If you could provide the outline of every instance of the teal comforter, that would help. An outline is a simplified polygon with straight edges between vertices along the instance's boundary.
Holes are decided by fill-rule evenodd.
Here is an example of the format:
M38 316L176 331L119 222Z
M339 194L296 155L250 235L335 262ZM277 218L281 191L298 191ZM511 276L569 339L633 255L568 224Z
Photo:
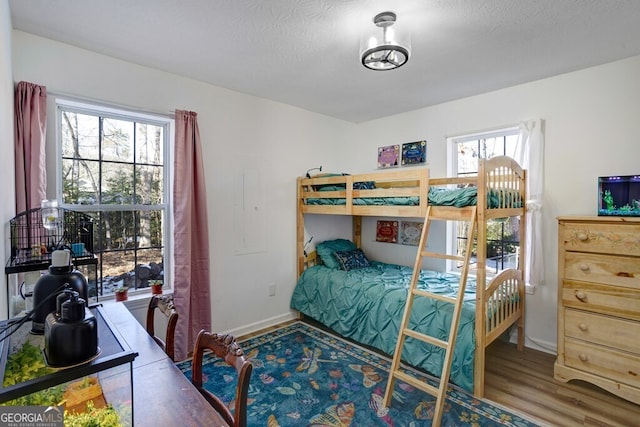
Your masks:
M320 266L311 267L302 274L292 296L291 307L331 328L342 335L390 354L394 352L412 273L412 268L373 261L369 268L347 271ZM468 281L450 377L452 382L473 393L473 364L475 341L474 331L475 315L475 283ZM410 324L410 328L447 341L453 309L452 304L421 297L415 297ZM402 355L406 362L440 377L444 356L444 350L426 343L407 337ZM459 275L428 271L421 271L418 288L455 297L459 283Z
M477 204L477 187L470 187L454 189L431 187L428 193L428 203L433 206L453 206L458 207L473 206ZM518 208L522 206L521 196L519 192L512 190L505 189L503 190L491 190L487 195L487 207L492 209L506 207L511 207ZM375 206L379 205L390 206L414 206L420 204L420 197L373 197L369 198L353 198L352 205L370 205ZM346 198L310 198L305 200L307 205L346 205ZM341 188L336 189L332 187L333 190L345 190Z

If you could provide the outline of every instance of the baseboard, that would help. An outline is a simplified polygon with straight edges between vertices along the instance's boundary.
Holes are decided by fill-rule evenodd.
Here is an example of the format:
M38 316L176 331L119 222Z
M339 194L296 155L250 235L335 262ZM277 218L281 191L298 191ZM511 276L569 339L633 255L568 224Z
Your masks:
M525 336L524 346L532 349L555 355L557 354L557 343L538 339L533 339L527 336ZM512 343L517 344L517 329L513 328L510 332L509 337L509 342Z
M553 342L554 343L538 339L534 340L528 337L525 337L525 347L531 348L536 350L555 355L557 355L557 343Z
M297 318L296 313L290 312L257 322L241 326L237 328L232 329L226 332L236 337L240 337L244 335L251 334L263 329L271 327Z

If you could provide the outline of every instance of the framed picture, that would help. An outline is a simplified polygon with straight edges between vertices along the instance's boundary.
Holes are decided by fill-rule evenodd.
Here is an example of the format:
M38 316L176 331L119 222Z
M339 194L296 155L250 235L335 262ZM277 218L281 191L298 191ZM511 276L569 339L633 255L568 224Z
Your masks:
M397 167L399 163L400 153L400 145L391 145L390 146L380 147L378 149L378 168L382 168Z
M398 239L398 221L382 220L378 220L376 230L376 241L381 242L393 243L397 243Z
M402 145L402 165L410 165L424 163L426 162L426 149L427 145L426 141L418 141L416 142L406 143Z
M418 246L420 241L421 236L424 222L405 221L400 222L399 235L399 243L405 245Z

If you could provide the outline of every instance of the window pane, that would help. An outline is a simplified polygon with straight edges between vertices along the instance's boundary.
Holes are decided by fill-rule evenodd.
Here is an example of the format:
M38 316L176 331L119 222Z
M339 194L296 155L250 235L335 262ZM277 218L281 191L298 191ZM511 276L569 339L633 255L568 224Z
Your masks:
M134 147L133 143L134 129L133 122L104 118L103 124L102 159L106 161L114 161L133 162Z
M141 211L138 215L139 220L138 223L138 239L139 237L138 246L140 248L145 248L162 246L163 227L162 220L162 210L157 210L155 211Z
M118 113L118 119L102 116L97 108L90 106L68 106L62 102L58 106L60 126L59 133L62 197L66 205L93 205L94 212L86 212L94 217L91 246L98 259L98 283L94 285L99 295L110 295L118 287L126 286L131 289L146 288L150 279L163 280L164 270L164 224L165 212L171 207L165 205L167 187L164 182L165 171L164 167L169 121L160 120L152 124L137 122L139 116L125 112ZM88 114L69 111L76 108L92 112ZM142 203L148 210L137 210Z
M102 285L104 294L113 294L115 290L120 287L126 287L130 289L135 289L135 252L132 250L118 250L114 251L106 251L101 253L102 269Z
M66 159L62 159L62 181L63 189L62 194L64 203L74 204L89 205L98 203L98 193L97 189L99 173L99 162L95 161L85 161Z
M136 142L136 162L145 164L160 165L164 164L163 153L163 143L164 139L163 134L163 128L159 126L137 123Z
M68 157L90 159L98 160L99 156L98 144L99 140L99 118L95 116L85 115L67 111L61 111L61 132L60 136L62 153L62 157Z
M145 249L137 251L138 256L137 261L136 273L137 279L137 288L149 286L148 280L164 280L163 253L163 249Z
M109 211L107 212L102 212L100 216L99 227L99 243L98 250L102 251L118 249L131 249L135 247L135 240L134 236L135 230L135 213L132 211Z
M158 166L137 166L136 169L137 173L136 188L136 192L137 198L140 204L163 204L163 191L164 191L162 178L163 176L163 168Z
M134 204L134 176L133 172L134 168L132 164L111 163L103 162L102 167L102 176L103 174L101 201L102 204L118 204L122 205L129 204Z
M517 130L511 129L505 131L503 135L478 135L476 139L455 142L457 154L457 175L468 175L477 173L478 158L490 158L495 156L506 155L517 158ZM487 245L486 249L487 263L487 273L496 273L506 268L515 267L517 263L520 237L519 232L519 217L497 220L489 220L487 227ZM460 221L454 228L454 237L458 255L465 256L468 233L468 224ZM472 244L472 263L470 267L471 271L476 271L477 243ZM449 263L449 267L459 271L462 267L462 262Z
M464 174L477 173L478 157L479 156L478 149L478 140L473 140L475 141L471 141L457 144L458 162L458 175Z
M483 154L482 158L487 159L504 154L504 147L503 138L502 137L498 138L488 138L481 141L483 148Z
M515 159L517 159L517 153L516 151L517 147L518 135L514 134L506 136L505 147L505 155L506 155Z

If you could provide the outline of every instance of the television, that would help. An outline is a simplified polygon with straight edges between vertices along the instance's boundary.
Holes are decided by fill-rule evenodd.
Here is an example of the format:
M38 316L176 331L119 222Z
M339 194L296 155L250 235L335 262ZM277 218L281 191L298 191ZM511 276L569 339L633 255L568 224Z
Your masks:
M599 177L599 197L598 216L635 216L640 217L640 174L636 175L620 176L611 176Z

